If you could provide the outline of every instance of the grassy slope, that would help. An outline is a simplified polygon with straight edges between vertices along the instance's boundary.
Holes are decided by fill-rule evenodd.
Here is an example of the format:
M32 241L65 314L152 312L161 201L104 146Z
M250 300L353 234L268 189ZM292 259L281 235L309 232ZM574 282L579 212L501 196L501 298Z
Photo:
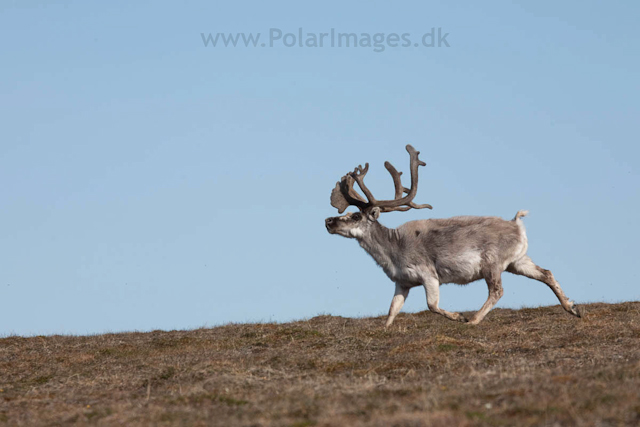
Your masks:
M617 304L593 304L585 306L586 316L582 321L563 312L558 306L516 310L494 309L478 327L455 323L429 313L401 314L392 328L384 330L382 318L353 319L329 316L285 324L241 324L189 331L110 334L84 337L60 336L0 339L0 425L98 424L149 425L436 425L637 425L640 421L640 301Z

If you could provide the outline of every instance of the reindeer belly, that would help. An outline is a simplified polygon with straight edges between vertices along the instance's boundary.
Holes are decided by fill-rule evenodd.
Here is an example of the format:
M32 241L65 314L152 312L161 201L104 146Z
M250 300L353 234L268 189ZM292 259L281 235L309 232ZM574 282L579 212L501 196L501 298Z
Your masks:
M428 274L426 269L420 266L403 264L403 265L391 264L383 268L388 277L394 282L400 282L412 287L423 285L425 279Z
M481 271L482 259L480 251L469 251L436 259L435 266L439 281L443 283L467 284L483 277Z

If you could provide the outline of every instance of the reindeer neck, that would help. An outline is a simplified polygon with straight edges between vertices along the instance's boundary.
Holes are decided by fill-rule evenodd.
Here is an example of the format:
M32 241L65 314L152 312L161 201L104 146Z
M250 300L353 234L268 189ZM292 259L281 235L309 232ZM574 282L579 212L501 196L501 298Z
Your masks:
M361 247L366 250L385 271L392 265L392 253L397 252L401 245L401 238L397 230L388 228L375 221L363 236L357 239Z

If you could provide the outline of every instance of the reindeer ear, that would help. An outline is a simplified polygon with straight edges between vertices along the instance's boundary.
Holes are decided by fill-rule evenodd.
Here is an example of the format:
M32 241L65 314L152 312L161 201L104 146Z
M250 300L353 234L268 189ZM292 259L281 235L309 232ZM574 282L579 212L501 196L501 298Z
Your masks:
M369 215L372 220L377 220L379 217L381 211L379 207L375 207L370 210Z
M349 205L349 203L344 196L341 190L341 183L337 182L335 187L332 191L331 196L331 205L337 209L341 215Z

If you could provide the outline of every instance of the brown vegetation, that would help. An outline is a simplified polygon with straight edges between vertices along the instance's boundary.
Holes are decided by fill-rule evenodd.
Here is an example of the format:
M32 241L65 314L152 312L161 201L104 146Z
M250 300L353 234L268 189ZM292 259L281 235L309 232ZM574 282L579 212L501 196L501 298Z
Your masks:
M418 425L638 425L640 421L640 302L584 305L586 316L579 320L565 313L559 306L516 310L496 309L478 327L455 323L427 312L400 315L393 326L385 331L383 317L356 319L326 316L285 324L239 324L189 331L108 334L91 336L8 337L0 340L0 425L287 425L291 426Z

